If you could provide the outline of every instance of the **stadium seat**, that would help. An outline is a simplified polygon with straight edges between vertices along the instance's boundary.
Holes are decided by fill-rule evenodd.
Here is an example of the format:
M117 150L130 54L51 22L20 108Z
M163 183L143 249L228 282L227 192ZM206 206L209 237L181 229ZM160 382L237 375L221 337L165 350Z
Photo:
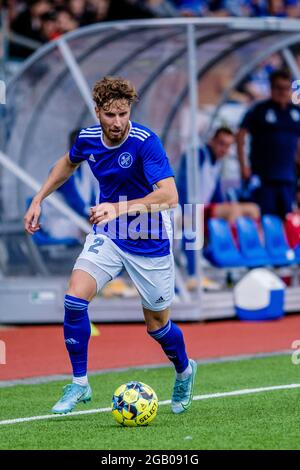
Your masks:
M299 245L295 247L294 250L296 258L296 263L299 264L300 264L300 245Z
M272 263L265 249L262 245L258 234L257 227L253 219L246 217L239 217L236 221L236 225L238 237L240 251L242 255L245 259L248 267L258 267L265 266Z
M300 214L298 213L291 213L286 216L284 223L284 226L287 239L289 246L294 250L297 264L300 264Z
M298 246L300 245L300 214L298 213L290 213L288 214L287 214L284 222L284 226L287 239L289 246L293 249Z
M246 261L239 252L235 244L228 222L222 219L212 218L208 221L208 227L209 245L203 250L204 255L214 266L221 267L243 267L247 265Z
M271 264L274 266L285 266L293 264L296 262L296 258L294 250L289 247L284 230L283 224L280 218L276 216L272 215L264 215L262 218L262 225L264 230L265 244L267 252L271 260Z

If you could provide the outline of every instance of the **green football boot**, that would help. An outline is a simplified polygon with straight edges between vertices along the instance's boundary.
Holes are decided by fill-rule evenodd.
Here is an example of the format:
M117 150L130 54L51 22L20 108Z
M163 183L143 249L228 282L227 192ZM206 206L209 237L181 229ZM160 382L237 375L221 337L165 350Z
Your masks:
M196 372L197 370L197 363L193 360L189 361L192 369L192 373L184 380L180 380L176 379L173 391L171 406L172 411L176 414L181 413L187 410L191 406L193 397L193 390Z
M63 394L59 401L56 403L52 409L52 413L61 414L65 414L71 412L77 404L82 402L85 403L91 401L92 395L92 391L90 385L84 386L72 383L64 386L63 390Z

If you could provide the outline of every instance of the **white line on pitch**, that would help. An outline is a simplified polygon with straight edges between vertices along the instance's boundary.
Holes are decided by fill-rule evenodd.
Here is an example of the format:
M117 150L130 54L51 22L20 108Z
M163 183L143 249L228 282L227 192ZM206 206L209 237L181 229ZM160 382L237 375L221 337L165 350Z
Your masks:
M266 358L292 354L293 350L281 350L272 352L262 353L246 354L200 359L195 360L199 365L216 364L220 363L237 362L247 360ZM53 375L31 377L23 379L19 379L4 381L0 381L0 389L20 385L34 385L48 383L56 381L68 380L72 380L72 375L62 374L58 375ZM92 377L110 373L134 371L143 369L164 368L172 368L169 362L162 364L147 364L136 366L117 368L112 368L90 371L88 376Z
M234 396L247 395L251 394L267 392L271 391L293 389L300 388L300 384L289 384L285 385L282 385L248 389L237 390L229 392L225 392L209 394L194 396L193 400L195 401ZM56 414L37 416L28 417L5 420L0 421L0 425L5 425L42 420L52 419L73 416L93 414L107 412L111 411L111 408L100 408L98 409L92 409L84 411L71 412L66 415ZM158 405L168 405L172 402L169 399L164 401L160 401Z

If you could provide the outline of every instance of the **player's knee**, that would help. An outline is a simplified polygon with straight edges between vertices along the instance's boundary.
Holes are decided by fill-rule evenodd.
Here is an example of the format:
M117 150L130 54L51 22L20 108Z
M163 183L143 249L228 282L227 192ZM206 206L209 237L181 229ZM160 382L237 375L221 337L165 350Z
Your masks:
M89 302L92 300L93 296L94 295L87 295L87 293L78 286L71 286L70 284L68 291L67 289L66 295L68 295L79 299L83 299Z
M96 282L90 276L86 277L81 275L81 273L77 273L74 271L69 282L69 286L66 294L77 298L86 300L90 302L95 295L97 291L96 286Z
M71 280L67 291L66 294L79 299L83 299L89 301L94 297L91 294L91 292L89 292L81 285Z
M145 321L147 326L147 330L150 332L163 328L167 323L169 319L169 309L167 309L160 311L153 311L148 309L144 309L144 311Z

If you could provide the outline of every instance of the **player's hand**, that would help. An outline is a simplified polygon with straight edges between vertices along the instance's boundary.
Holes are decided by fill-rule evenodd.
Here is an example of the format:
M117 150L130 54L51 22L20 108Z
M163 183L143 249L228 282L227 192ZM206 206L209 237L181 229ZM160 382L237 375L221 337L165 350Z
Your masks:
M241 170L241 175L243 180L245 181L249 180L252 174L251 169L249 166L244 166Z
M26 232L32 235L37 231L40 229L39 218L40 218L41 210L41 204L33 200L31 204L24 217L24 224Z
M90 217L90 221L92 224L101 225L113 220L119 216L119 210L118 203L102 203L90 208L91 213Z

